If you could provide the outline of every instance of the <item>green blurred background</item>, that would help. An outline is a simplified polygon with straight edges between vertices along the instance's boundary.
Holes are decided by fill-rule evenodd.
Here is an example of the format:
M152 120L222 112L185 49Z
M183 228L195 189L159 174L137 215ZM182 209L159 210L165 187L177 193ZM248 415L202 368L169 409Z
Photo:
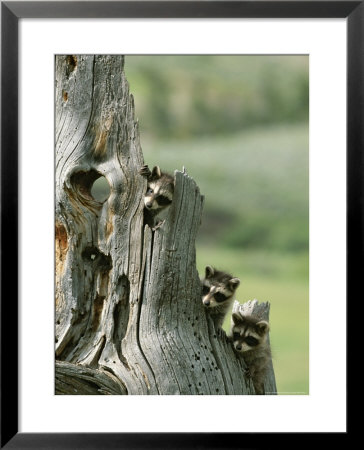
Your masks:
M125 70L135 102L145 163L149 166L160 165L162 169L172 172L185 166L188 172L196 181L205 199L203 218L196 246L197 264L200 275L208 264L227 271L240 278L242 283L237 292L237 298L241 303L254 298L271 303L270 323L273 360L279 393L308 393L308 311L308 154L309 81L308 56L249 56L205 55L201 56L126 56ZM229 328L230 316L224 323L225 330Z

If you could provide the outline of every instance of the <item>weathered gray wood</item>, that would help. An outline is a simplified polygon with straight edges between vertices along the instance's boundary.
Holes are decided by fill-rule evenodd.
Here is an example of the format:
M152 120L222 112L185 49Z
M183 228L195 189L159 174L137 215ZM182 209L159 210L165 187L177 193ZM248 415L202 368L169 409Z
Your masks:
M138 125L134 118L134 105L123 70L123 56L56 56L56 359L73 365L57 368L56 391L64 394L64 384L72 386L77 382L78 393L84 376L79 376L79 368L84 367L98 378L105 373L119 379L120 393L135 394L252 394L253 388L243 375L243 364L236 356L224 333L217 333L201 302L201 290L195 262L195 239L201 219L203 200L195 181L184 172L175 171L175 195L165 223L154 232L143 226L143 198L147 181L137 172L144 163L139 140ZM91 195L92 184L100 176L105 176L110 186L110 195L104 203L97 202ZM68 380L73 375L77 381Z
M269 322L270 302L265 302L259 303L257 299L253 299L241 304L237 301L234 301L232 313L240 313L243 315L250 315ZM269 365L265 379L264 384L264 390L266 395L273 395L277 394L277 390L274 372L272 360L270 360ZM268 342L270 347L270 340L268 334Z
M56 361L55 375L56 383L56 389L55 393L59 395L126 395L126 390L119 379L112 374L102 370L92 369L86 368L85 366L72 364L62 361Z

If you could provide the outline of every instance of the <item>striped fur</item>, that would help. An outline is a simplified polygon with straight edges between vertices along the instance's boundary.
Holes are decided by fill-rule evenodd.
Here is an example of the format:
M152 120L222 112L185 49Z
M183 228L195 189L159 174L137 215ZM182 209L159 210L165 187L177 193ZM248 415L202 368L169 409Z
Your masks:
M207 266L205 270L205 277L201 279L202 299L203 304L208 310L214 322L216 328L221 328L227 313L233 302L235 292L240 283L239 279L225 272L217 270L210 266Z
M252 316L245 316L239 313L232 313L231 330L229 335L232 340L234 349L238 354L242 356L248 368L247 375L251 377L254 385L255 390L258 395L264 394L264 381L271 355L269 345L267 339L269 330L269 326L268 322Z
M154 166L151 172L146 164L140 170L141 174L147 177L147 190L144 196L144 221L153 229L158 228L161 224L160 216L163 211L165 211L172 202L174 191L174 178L170 174L162 172L159 166Z

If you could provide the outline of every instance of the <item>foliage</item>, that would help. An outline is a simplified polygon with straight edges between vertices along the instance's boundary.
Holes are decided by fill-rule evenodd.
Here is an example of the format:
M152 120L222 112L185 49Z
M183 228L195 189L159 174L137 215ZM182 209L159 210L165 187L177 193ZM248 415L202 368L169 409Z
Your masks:
M125 69L136 103L139 116L143 118L141 129L143 134L150 134L158 139L173 138L184 139L196 136L235 133L256 125L266 125L274 123L293 123L308 119L308 56L227 56L215 55L159 56L127 56Z

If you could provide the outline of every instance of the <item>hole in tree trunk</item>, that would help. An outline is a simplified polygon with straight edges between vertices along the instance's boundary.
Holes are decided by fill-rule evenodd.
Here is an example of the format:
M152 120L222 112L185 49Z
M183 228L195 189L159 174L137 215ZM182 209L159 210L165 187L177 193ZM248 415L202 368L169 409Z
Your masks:
M70 193L71 197L76 198L85 206L91 209L100 209L101 205L108 197L110 193L110 187L105 177L95 170L93 169L87 171L79 171L72 174L70 180L72 186L72 190Z
M68 78L73 71L74 71L77 66L77 57L74 55L68 55L66 58L66 64L67 62L66 69L66 74Z
M91 190L91 194L93 198L97 201L102 203L106 201L110 194L110 187L108 182L104 176L100 176L93 184Z

